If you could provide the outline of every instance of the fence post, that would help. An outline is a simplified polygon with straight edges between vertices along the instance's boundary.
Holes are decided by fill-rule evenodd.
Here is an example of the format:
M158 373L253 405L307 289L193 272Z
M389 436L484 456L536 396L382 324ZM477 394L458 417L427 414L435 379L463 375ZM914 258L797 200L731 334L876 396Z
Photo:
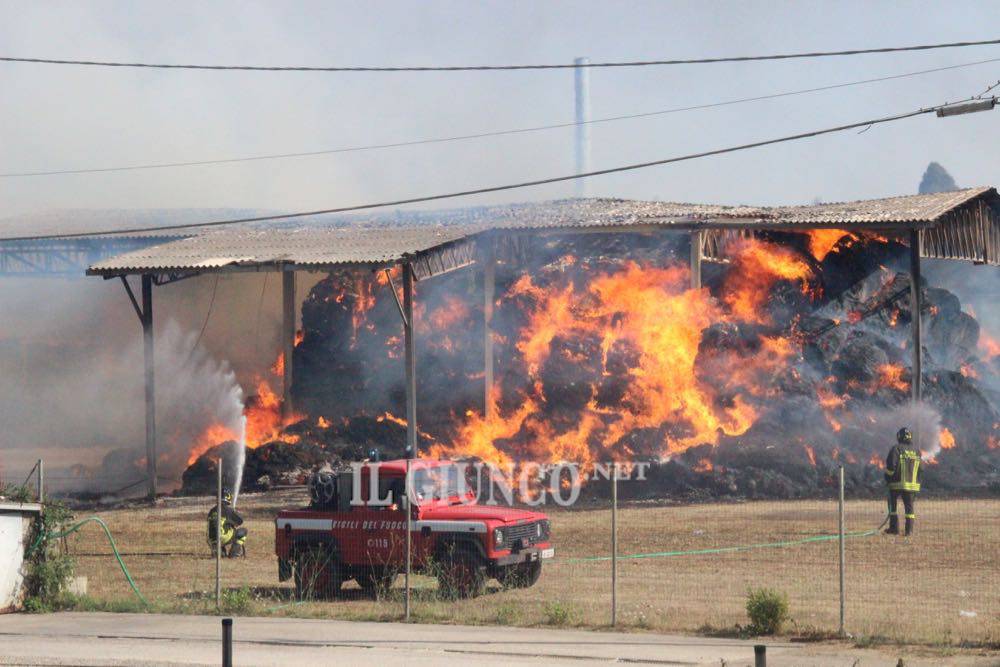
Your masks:
M222 667L232 667L232 632L233 618L224 618L222 621Z
M222 509L222 476L223 458L220 456L218 460L217 469L217 494L216 517L216 528L215 579L215 598L217 611L221 611L221 559L222 545L221 541Z
M754 663L755 667L766 667L766 645L759 644L754 646L754 651L755 659Z
M411 554L412 546L411 540L412 520L412 513L410 505L409 494L411 479L411 458L412 454L408 454L406 461L406 470L405 487L406 491L403 504L406 517L405 528L406 532L405 545L405 571L404 618L405 622L409 622L411 614L411 587L410 583L412 564Z
M844 500L845 492L845 479L844 466L840 464L839 471L839 499L838 506L839 524L838 528L839 544L839 590L840 594L839 615L839 633L841 637L845 636L845 601L846 597L845 584L845 504Z
M44 503L44 482L43 459L39 459L37 463L37 490L38 500L39 504Z
M617 617L617 508L618 503L617 496L619 463L613 462L612 487L611 546L611 626L616 627Z

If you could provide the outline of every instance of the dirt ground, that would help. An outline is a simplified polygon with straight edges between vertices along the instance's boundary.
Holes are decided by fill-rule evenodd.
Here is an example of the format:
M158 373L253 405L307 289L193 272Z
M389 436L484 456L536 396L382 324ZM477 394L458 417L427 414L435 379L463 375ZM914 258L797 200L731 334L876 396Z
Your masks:
M838 540L796 542L837 532L837 507L833 501L773 501L734 504L626 505L618 511L617 621L621 628L730 634L737 624L746 624L745 595L749 587L770 587L787 593L792 620L787 632L798 637L821 637L837 631L839 612ZM864 644L886 640L936 645L993 644L1000 640L1000 500L920 500L916 535L911 538L856 535L846 539L846 629ZM471 624L609 626L611 617L611 563L600 559L611 552L610 510L605 507L567 510L549 506L557 559L547 562L539 584L528 590L501 591L495 581L483 598L456 602L437 599L434 579L414 576L413 618L420 621ZM114 509L95 512L106 521L139 588L157 610L196 613L214 609L215 564L205 540L206 515L211 499L164 499L156 508ZM250 529L247 558L222 561L226 605L236 613L395 621L402 615L401 576L388 599L370 600L350 581L343 601L296 603L290 585L277 582L273 519L279 509L304 505L305 491L290 490L242 497L238 503ZM80 575L87 577L90 607L128 610L134 599L100 529L91 525L66 540ZM848 532L861 533L875 528L884 516L884 507L873 501L849 501L846 510ZM732 552L638 557L627 556L763 544L769 546Z

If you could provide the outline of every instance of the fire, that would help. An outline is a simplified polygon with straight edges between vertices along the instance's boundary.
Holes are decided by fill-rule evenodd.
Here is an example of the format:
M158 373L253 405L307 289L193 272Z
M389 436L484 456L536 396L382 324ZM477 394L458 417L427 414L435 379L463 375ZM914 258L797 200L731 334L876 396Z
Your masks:
M723 300L736 318L749 322L766 323L766 316L762 313L771 286L778 280L799 281L803 292L808 292L808 279L811 274L809 266L790 249L763 242L747 240L732 243L728 249L732 267L726 282Z
M882 470L886 469L885 468L885 464L883 460L876 454L872 454L871 458L869 459L869 463L874 466Z
M272 389L266 379L259 379L256 388L256 396L251 396L244 407L244 415L246 419L246 446L251 449L276 440L291 444L299 441L300 436L281 433L283 427L302 419L303 415L293 413L283 419L281 415L282 410L281 399Z
M195 462L204 453L219 444L231 440L238 440L238 435L226 427L221 424L212 424L202 433L194 444L189 454L187 465L189 466Z
M247 448L253 449L269 442L279 441L288 444L298 443L302 436L282 432L285 426L304 419L304 415L294 412L286 416L282 417L282 398L272 389L266 378L258 377L256 383L256 393L248 398L244 405L243 414L246 421L245 442ZM216 423L209 426L198 438L190 450L187 464L191 465L202 455L213 447L229 440L239 441L239 435L225 425ZM269 370L280 377L283 372L284 356L282 352ZM300 344L304 337L301 331L296 333L296 345ZM325 421L323 417L318 418Z
M909 391L910 387L909 383L903 379L904 367L897 364L883 364L878 367L879 376L876 382L877 387L891 388L903 392Z
M995 357L1000 356L1000 341L981 331L979 341L979 347L989 360Z
M701 458L697 463L692 469L698 472L710 472L714 470L714 466L709 458Z
M279 377L284 376L285 360L285 356L283 351L279 353L279 354L276 360L269 369L274 374ZM294 338L294 347L298 347L304 339L305 333L301 329L296 331Z
M805 444L803 447L810 463L814 467L816 467L816 458L814 449L812 446Z
M942 427L940 431L939 438L940 445L942 449L950 449L954 448L956 444L954 436L947 427Z
M806 292L809 266L791 251L762 241L742 240L731 252L734 280L727 281L718 300L706 289L690 290L687 266L652 267L630 262L611 272L595 272L583 286L569 279L543 287L530 275L521 276L500 300L516 302L527 320L514 344L529 375L516 401L497 401L517 408L494 409L488 417L470 411L447 441L428 452L432 456L472 456L503 465L522 459L545 461L573 460L587 467L597 451L635 454L634 433L648 434L655 440L637 443L644 447L655 446L658 456L666 457L702 443L716 444L722 435L736 436L745 432L757 418L755 399L767 399L775 376L786 370L797 349L788 338L774 334L757 338L759 346L749 349L700 349L705 331L715 324L731 321L762 322L768 292L778 280L798 281ZM597 367L595 383L579 388L579 412L554 420L545 390L545 368L549 365ZM601 378L623 377L627 377L612 403L605 402ZM725 394L711 384L720 369L727 379Z
M852 242L858 238L855 235L841 230L833 229L817 229L807 231L809 251L817 261L822 261L831 251L835 252L839 252L838 244L843 238L848 237Z
M317 420L317 427L326 429L331 427L332 423L323 416L319 416Z

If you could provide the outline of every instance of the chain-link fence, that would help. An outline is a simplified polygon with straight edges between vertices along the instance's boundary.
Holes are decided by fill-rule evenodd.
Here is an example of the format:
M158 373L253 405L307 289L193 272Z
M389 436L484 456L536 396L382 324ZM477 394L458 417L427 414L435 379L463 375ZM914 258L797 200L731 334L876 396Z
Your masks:
M802 636L833 636L839 631L841 602L839 512L836 487L824 499L723 501L709 493L698 502L660 500L634 480L618 482L621 499L613 508L609 480L588 481L580 500L568 507L550 504L530 509L545 512L551 521L555 558L544 560L540 579L528 588L489 578L483 594L470 600L442 593L440 572L423 567L411 577L410 618L415 621L484 624L616 627L733 635L749 623L745 606L749 589L769 588L787 597L790 615L785 631ZM884 535L880 529L887 512L884 498L859 491L848 496L844 505L844 629L851 635L917 642L984 644L997 641L1000 614L1000 497L956 498L917 496L915 533L909 537ZM146 506L99 512L107 521L134 579L155 609L205 611L214 608L215 561L206 540L207 513L215 499L177 498ZM226 609L257 614L289 614L362 620L397 620L404 617L406 594L401 574L388 589L365 590L353 577L344 582L340 596L331 600L300 600L292 580L279 583L274 520L280 510L308 505L307 493L300 489L240 497L239 508L249 529L246 557L223 560L221 588ZM133 597L100 531L87 529L67 538L80 575L88 577L88 596L104 605L129 604ZM612 559L613 533L617 538L617 558Z
M0 495L12 500L24 502L37 502L41 494L44 483L43 474L44 476L43 463L40 459L31 468L12 468L0 467Z

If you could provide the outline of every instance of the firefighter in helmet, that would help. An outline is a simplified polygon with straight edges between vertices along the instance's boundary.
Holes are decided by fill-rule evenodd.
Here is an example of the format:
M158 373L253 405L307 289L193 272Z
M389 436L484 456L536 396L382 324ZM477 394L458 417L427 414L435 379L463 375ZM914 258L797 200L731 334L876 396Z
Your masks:
M888 507L889 523L886 534L899 534L898 501L902 497L905 513L905 535L912 535L915 520L914 505L916 493L920 492L921 464L920 454L914 447L912 434L908 428L904 427L897 432L897 443L890 450L885 461L885 478L889 491Z
M236 511L233 506L233 494L227 487L222 490L222 512L221 531L222 555L232 558L245 556L245 543L248 532L246 528L242 527L243 519ZM208 542L214 554L216 549L216 533L218 506L216 505L209 511L207 519L208 527Z

